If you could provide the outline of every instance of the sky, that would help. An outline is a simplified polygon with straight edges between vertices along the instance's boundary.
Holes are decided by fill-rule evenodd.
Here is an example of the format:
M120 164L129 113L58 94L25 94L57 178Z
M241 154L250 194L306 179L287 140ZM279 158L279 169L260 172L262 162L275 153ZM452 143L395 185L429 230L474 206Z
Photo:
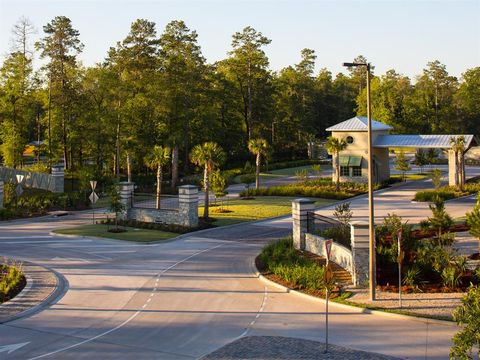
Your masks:
M85 46L84 51L79 57L85 66L90 66L104 59L109 48L126 36L133 21L142 17L156 23L158 33L162 32L166 24L173 20L184 20L189 28L197 31L199 43L208 62L213 62L225 58L231 47L231 35L250 25L273 41L265 49L273 71L299 62L301 49L310 48L315 50L317 57L316 70L326 68L334 73L346 72L340 63L351 60L361 53L374 65L376 74L382 74L391 68L412 78L421 73L429 61L438 60L446 65L450 74L458 77L469 68L480 66L480 0L434 0L422 1L406 0L400 1L340 0L334 1L316 0L263 0L259 1L209 0L82 0L0 0L0 55L3 59L10 49L11 28L21 16L27 17L37 27L36 39L43 36L42 27L56 16L63 15L70 18L74 27L80 31L80 37Z

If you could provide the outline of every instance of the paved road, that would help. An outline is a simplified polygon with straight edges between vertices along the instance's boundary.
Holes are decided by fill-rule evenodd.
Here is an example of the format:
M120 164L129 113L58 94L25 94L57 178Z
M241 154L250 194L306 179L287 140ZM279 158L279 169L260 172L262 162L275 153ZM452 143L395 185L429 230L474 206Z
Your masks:
M66 218L46 219L29 222L19 221L0 225L0 254L37 263L54 269L63 275L68 283L68 290L55 304L32 316L0 325L0 359L192 359L199 358L243 336L280 336L322 341L324 337L324 303L302 297L265 284L254 275L253 259L265 243L286 235L291 231L284 223L268 222L241 225L224 229L214 229L162 244L142 245L105 240L77 239L50 236L49 232L54 228L88 221L90 214L80 214ZM443 359L447 357L451 337L456 330L455 324L441 324L425 320L401 319L363 313L331 304L330 340L336 345L403 358L420 359ZM381 194L396 200L402 199L395 191ZM363 199L356 199L354 206Z

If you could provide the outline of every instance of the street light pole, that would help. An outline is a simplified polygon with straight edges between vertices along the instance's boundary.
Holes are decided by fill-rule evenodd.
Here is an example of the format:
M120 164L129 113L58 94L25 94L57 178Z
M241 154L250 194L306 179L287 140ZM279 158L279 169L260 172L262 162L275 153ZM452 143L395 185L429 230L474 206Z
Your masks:
M373 182L373 165L372 142L371 107L370 85L371 71L371 67L370 63L343 63L343 66L350 67L365 67L367 74L367 126L368 148L368 192L369 214L369 288L370 300L374 302L376 295L375 291L376 289L376 250L375 241L374 218Z

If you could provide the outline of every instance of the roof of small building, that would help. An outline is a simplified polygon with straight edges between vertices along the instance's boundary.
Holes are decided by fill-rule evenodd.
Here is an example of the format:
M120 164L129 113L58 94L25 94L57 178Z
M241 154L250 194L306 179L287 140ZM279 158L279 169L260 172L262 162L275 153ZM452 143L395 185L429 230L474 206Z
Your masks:
M357 116L357 117L352 118L332 126L326 129L326 131L368 131L368 117ZM372 131L389 130L394 129L388 125L372 119Z
M424 148L451 148L451 138L462 136L465 138L465 149L469 148L474 139L474 135L378 135L375 139L372 145L378 148L401 147Z

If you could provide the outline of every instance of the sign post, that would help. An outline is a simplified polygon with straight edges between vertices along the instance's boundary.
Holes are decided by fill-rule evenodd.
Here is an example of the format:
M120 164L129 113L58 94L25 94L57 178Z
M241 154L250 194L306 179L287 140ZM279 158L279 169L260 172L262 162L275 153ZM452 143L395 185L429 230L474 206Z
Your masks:
M16 204L15 202L16 208L18 205L18 200L23 193L22 183L24 178L24 175L18 174L16 175L17 185L15 190L16 196Z
M402 288L401 290L402 282L402 272L401 274L402 268L402 263L404 255L401 249L402 230L401 228L398 232L397 236L398 246L398 276L399 296L399 307L402 308Z
M97 185L97 181L91 180L93 181L90 181L92 192L89 197L90 202L91 200L92 212L92 224L95 224L94 208L94 204L98 201L99 198L95 191L96 185Z
M328 353L328 345L329 325L328 319L329 311L328 304L329 306L329 288L328 284L329 284L333 276L329 263L330 255L331 254L332 240L326 240L325 243L326 256L325 279L326 297L325 320L325 325L326 329L325 336L325 349L324 353Z

